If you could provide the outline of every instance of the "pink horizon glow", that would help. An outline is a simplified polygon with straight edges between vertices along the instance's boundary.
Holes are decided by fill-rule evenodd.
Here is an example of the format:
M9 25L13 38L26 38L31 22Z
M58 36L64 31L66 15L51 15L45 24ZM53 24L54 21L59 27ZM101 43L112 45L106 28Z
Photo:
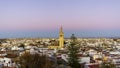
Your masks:
M0 30L16 30L17 31L22 30L20 31L29 30L33 31L36 30L54 30L59 29L61 25L62 25L65 30L105 30L116 29L120 29L120 19L119 21L120 15L120 9L119 5L120 1L118 0L114 1L110 0L106 1L103 0L99 1L93 1L95 0L89 1L68 1L70 0L63 1L65 0L57 1L54 0L50 1L33 1L35 0L28 1L20 0L22 1L11 0L13 1L6 0L8 1L0 1Z

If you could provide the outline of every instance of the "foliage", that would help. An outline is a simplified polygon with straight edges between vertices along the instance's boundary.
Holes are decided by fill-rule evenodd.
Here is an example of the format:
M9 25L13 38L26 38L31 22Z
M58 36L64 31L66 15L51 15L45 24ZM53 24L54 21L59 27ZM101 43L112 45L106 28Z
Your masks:
M80 68L79 60L78 55L79 50L79 46L77 46L76 41L77 40L75 36L74 35L73 33L71 37L71 42L69 46L68 47L68 53L69 59L68 57L69 65L73 68Z
M20 56L16 62L21 65L19 65L19 68L51 68L52 67L51 63L45 55L42 55L42 56L38 54L35 54L25 53L21 56Z
M113 63L109 62L104 62L102 63L100 68L116 68L116 67Z
M20 44L19 47L23 47L24 49L25 45L24 44Z

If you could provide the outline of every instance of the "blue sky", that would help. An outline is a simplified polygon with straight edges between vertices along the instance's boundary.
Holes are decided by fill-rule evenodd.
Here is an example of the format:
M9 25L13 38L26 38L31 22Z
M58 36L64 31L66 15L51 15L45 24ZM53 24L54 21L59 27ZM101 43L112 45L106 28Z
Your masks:
M120 4L120 0L0 0L0 29L1 33L2 33L0 37L5 36L7 36L7 34L11 34L10 37L15 36L25 36L26 33L31 34L32 36L36 35L40 37L56 37L59 31L58 31L61 25L63 26L65 34L68 36L72 33L74 33L78 36L81 37L87 37L92 36L92 37L96 36L100 37L101 36L109 36L107 37L116 36L120 36L120 31L119 33L120 25ZM46 34L47 35L44 35L42 34L49 33L47 34L51 33L52 31L52 33L50 36ZM32 33L32 32L36 32L37 34ZM7 33L8 32L10 33ZM16 33L17 32L19 33Z

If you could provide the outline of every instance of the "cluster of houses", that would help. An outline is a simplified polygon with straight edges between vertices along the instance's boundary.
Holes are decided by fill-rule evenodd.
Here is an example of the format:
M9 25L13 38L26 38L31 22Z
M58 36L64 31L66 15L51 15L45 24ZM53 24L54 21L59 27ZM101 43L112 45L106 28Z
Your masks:
M46 47L51 45L51 41L53 41L55 42L59 40L55 39L41 39L37 38L39 39L5 39L1 41L0 46L0 68L4 67L13 68L17 68L17 64L15 63L14 58L17 57L21 56L25 51L30 52L30 54L35 54L35 53L39 54L43 54L46 55L52 59L53 57L53 61L62 60L62 61L65 66L68 62L68 57L69 59L66 47L69 46L70 40L71 39L65 39L65 45L64 43L65 48L61 49L57 50L59 49L50 49ZM83 38L78 38L78 42L79 42L78 44L80 47L79 51L78 56L80 59L81 68L100 68L100 64L104 61L110 62L114 64L115 64L116 68L120 68L120 43L118 38L117 40L111 39L102 38L98 39L94 38L89 39Z

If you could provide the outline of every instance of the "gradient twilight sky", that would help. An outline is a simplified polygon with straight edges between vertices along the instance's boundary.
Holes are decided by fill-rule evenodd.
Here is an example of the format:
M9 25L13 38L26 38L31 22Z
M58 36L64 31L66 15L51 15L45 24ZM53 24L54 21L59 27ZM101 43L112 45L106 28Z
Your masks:
M0 0L0 31L4 32L4 31L8 32L7 31L11 32L14 31L20 32L21 31L34 31L45 32L49 31L48 33L52 31L52 32L56 32L60 27L62 25L67 36L68 32L70 33L76 33L79 37L79 35L88 36L93 36L96 35L97 37L100 32L102 34L98 36L119 36L120 38L120 30L119 32L120 26L120 0ZM86 34L87 33L89 34ZM109 34L106 34L107 33Z

